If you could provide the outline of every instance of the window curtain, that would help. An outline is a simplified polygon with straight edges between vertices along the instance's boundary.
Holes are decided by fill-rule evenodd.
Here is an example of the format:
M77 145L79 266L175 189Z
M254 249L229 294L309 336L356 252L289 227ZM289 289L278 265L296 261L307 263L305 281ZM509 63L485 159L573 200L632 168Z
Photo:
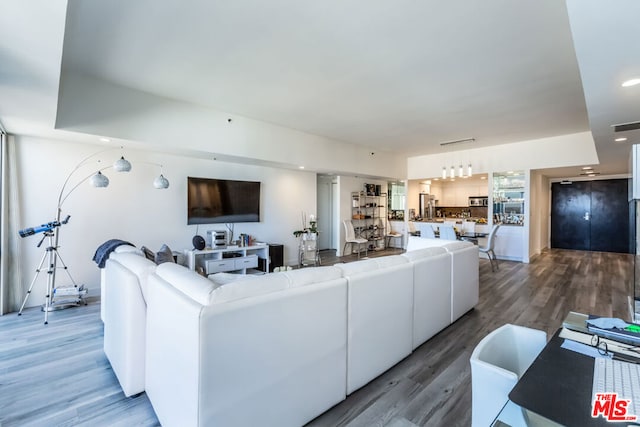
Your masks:
M17 232L20 211L19 207L17 171L16 146L14 136L3 133L0 136L0 161L0 273L0 316L11 312L18 311L27 290L21 276L21 259L18 242L19 236Z

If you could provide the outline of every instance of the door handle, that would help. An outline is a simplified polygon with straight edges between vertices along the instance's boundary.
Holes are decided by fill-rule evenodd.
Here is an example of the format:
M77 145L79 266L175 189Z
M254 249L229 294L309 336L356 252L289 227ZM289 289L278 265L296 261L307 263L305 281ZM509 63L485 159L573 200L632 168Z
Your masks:
M589 221L590 219L590 212L585 212L584 216L583 217L584 220Z

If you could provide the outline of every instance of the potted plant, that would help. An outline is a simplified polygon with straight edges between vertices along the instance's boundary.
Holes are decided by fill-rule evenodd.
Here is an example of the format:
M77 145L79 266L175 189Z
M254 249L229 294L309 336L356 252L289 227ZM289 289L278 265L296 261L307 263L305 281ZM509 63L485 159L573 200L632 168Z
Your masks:
M317 227L317 220L314 214L309 215L308 227L307 224L306 213L302 213L302 221L303 229L294 231L293 234L296 238L302 236L303 240L315 240L318 232Z

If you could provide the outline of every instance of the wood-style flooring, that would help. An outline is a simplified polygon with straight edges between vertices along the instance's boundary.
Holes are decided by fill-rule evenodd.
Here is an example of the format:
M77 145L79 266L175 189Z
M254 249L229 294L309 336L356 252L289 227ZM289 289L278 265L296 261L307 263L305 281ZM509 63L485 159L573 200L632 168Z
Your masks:
M493 273L488 261L480 259L480 301L477 307L417 349L408 357L369 384L349 396L345 400L311 422L308 426L469 426L471 414L471 383L469 357L476 343L490 331L507 322L541 329L553 334L569 310L628 319L627 297L632 275L632 256L624 254L599 253L559 250L545 251L530 264L501 261L499 271ZM44 314L37 308L25 310L19 318L16 313L0 316L0 426L108 426L159 425L146 394L131 398L124 397L116 378L102 350L103 329L97 301L88 305L50 313L48 326L43 325ZM332 252L322 252L323 265L352 260L357 256L337 258ZM401 252L401 250L370 253L370 257Z

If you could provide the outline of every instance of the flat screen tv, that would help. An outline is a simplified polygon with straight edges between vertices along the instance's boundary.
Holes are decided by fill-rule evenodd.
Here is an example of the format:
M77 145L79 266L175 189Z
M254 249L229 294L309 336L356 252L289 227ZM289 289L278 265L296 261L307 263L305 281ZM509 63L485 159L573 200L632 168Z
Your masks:
M188 224L237 223L260 221L260 182L228 180L188 177L188 215Z

